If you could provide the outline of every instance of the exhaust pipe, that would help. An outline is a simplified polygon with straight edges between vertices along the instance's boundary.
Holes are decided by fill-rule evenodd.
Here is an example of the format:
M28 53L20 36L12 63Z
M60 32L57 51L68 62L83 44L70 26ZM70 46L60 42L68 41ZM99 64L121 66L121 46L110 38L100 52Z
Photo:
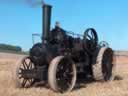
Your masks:
M50 34L51 36L50 32L51 18L51 11L52 7L53 6L44 4L43 7L43 20L42 18L43 22L43 28L42 37L42 41L45 42L45 41L48 42L50 38Z

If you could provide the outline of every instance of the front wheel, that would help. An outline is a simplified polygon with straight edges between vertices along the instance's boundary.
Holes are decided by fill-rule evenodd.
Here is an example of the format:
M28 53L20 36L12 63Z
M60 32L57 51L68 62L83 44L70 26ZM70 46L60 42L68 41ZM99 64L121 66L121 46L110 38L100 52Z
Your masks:
M72 90L75 85L76 81L76 66L72 60L66 57L62 56L56 56L58 57L54 58L50 64L48 71L48 81L51 88L52 89L55 91L60 92L67 92Z
M26 88L31 87L34 83L34 78L32 78L28 76L35 68L35 67L29 56L24 56L26 57L21 58L18 62L14 71L15 71L15 76L14 80L16 85L16 87L21 88Z

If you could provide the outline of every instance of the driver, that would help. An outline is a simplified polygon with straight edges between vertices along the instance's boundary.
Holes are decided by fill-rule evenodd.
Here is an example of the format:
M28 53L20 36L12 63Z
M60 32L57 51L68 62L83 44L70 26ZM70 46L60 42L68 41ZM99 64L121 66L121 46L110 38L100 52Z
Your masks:
M51 36L52 40L52 42L57 43L64 41L64 40L66 37L66 31L64 30L60 27L60 23L58 22L55 23L55 27L56 28L52 29L51 34L52 38Z

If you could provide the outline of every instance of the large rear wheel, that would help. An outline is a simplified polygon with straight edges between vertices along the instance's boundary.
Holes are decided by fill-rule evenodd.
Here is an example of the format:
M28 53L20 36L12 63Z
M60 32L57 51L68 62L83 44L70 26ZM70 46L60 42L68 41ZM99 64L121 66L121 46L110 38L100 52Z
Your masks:
M48 81L50 86L54 91L61 92L67 92L72 90L75 85L76 81L76 67L73 61L70 59L66 57L62 56L57 56L59 57L54 58L50 64L48 71Z
M96 59L96 63L97 64L93 65L93 74L95 79L98 80L109 81L113 80L115 76L114 73L115 66L114 59L114 53L112 49L110 48L104 47L103 46L100 50Z

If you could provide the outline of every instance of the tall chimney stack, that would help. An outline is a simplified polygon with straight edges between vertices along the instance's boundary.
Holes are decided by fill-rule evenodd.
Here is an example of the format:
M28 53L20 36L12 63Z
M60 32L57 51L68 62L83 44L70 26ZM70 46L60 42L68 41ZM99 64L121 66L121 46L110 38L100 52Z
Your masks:
M43 42L46 41L47 43L50 38L50 32L51 18L51 12L52 6L50 5L44 4L43 7L43 13L42 11L43 15L43 20L42 18L43 22L43 27L42 27L43 29L42 32L43 30L42 35L42 40Z

